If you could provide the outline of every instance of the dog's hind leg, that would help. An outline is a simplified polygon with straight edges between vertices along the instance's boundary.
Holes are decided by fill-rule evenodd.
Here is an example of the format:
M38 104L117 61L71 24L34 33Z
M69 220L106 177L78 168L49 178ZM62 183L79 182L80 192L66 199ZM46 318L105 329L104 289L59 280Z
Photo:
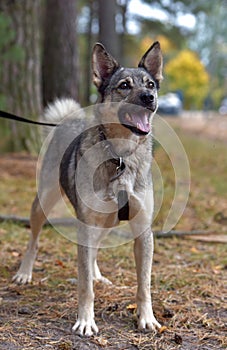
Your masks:
M26 252L22 261L19 269L15 276L13 277L13 281L18 284L23 284L30 283L32 279L32 271L34 262L37 254L38 248L39 235L46 220L46 217L54 205L57 201L56 195L52 188L52 191L48 191L48 193L43 193L41 202L38 195L36 196L32 205L30 217L30 222L31 230L30 237L27 248ZM43 205L41 207L40 201Z
M93 263L93 280L99 282L110 285L112 284L112 282L101 274L100 270L97 263L97 258L98 248L93 248L92 265Z
M79 239L78 250L78 318L73 328L74 331L81 336L90 336L98 332L98 329L95 322L94 317L94 300L93 281L96 280L109 284L112 284L109 280L102 276L99 269L96 261L98 248L103 237L105 235L109 232L109 229L103 229L100 231L96 229L95 232L93 226L86 225L82 225L79 229L78 234Z

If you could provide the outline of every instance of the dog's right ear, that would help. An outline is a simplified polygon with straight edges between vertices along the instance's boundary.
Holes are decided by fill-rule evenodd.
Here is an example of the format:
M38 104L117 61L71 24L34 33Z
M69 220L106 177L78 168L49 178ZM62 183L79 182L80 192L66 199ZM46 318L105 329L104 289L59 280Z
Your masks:
M108 81L109 79L113 74L119 67L119 65L117 61L108 53L103 45L99 43L96 43L93 50L92 59L93 81L97 88L99 89L105 81Z

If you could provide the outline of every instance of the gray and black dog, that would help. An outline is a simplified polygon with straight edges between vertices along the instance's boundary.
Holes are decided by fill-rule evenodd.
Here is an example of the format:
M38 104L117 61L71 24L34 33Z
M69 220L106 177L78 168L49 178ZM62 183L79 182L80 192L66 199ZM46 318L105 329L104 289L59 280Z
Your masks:
M31 281L33 264L36 257L39 235L47 216L62 194L66 194L74 208L80 224L77 231L78 253L78 318L72 329L80 335L90 336L98 331L94 318L94 304L93 281L98 280L107 283L112 283L101 275L96 261L97 251L103 237L122 220L128 220L134 241L134 250L138 285L137 294L137 304L138 326L139 330L153 330L161 327L153 315L150 289L153 248L153 235L151 229L153 210L153 190L151 173L152 153L152 119L157 109L157 93L162 76L162 56L159 42L155 42L143 56L137 68L122 68L99 42L94 46L92 59L93 81L99 92L99 99L97 104L93 106L93 111L86 114L75 101L68 99L57 100L45 110L44 116L49 120L63 120L54 130L45 154L39 177L39 188L31 210L31 234L27 250L18 272L13 278L16 283L26 284Z

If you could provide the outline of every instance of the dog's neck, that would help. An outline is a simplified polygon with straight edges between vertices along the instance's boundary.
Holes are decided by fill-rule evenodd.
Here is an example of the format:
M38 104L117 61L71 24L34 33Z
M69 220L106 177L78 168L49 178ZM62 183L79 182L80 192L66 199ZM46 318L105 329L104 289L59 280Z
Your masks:
M104 126L100 125L98 129L99 133L99 141L102 142L103 147L108 154L109 157L110 155L109 161L116 165L116 173L112 176L110 180L111 182L113 181L119 177L124 173L126 167L122 156L119 156L114 149L114 148L111 142L106 138Z

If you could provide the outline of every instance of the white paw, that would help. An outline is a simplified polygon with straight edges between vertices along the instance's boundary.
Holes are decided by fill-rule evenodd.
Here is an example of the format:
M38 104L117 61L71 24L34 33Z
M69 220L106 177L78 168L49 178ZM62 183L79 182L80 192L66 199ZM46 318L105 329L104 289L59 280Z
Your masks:
M17 284L27 284L31 282L32 278L32 273L26 273L20 272L18 271L16 275L12 278L12 281Z
M96 278L94 278L94 281L100 282L105 284L108 285L112 285L112 282L108 279L104 277L101 275L100 277Z
M93 280L99 282L109 285L112 285L112 282L106 278L102 276L102 275L97 264L97 262L95 259L93 269Z
M89 337L93 335L98 333L98 328L93 318L86 320L82 318L78 318L77 322L75 324L72 329L74 331L79 335L81 336L85 336Z
M161 326L154 316L153 313L152 307L150 303L146 303L142 304L141 302L141 305L138 305L137 313L138 317L138 329L140 330L147 331L154 331L160 328L161 328Z

